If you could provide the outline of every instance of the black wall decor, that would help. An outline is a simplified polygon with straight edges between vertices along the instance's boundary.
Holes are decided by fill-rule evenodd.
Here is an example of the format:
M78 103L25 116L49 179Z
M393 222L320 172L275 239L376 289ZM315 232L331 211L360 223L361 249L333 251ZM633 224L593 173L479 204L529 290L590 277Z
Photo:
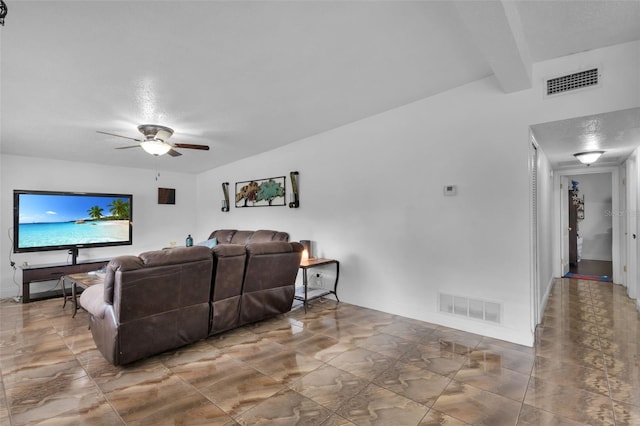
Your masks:
M175 205L175 189L167 188L158 188L158 204L170 204Z

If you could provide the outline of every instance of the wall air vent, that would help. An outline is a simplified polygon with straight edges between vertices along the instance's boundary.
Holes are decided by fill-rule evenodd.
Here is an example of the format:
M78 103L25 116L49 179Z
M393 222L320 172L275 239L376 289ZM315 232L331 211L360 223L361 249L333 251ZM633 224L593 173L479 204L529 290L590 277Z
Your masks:
M439 295L439 311L442 312L494 323L501 324L501 319L502 304L483 300L457 296L441 293Z
M600 77L599 68L594 68L587 70L578 72L571 74L550 79L546 81L546 96L550 96L599 85Z

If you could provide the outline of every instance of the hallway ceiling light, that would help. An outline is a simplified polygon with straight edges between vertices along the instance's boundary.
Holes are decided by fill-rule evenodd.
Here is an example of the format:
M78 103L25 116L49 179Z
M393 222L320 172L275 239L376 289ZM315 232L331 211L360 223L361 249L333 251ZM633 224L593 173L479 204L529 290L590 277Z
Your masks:
M582 152L574 154L574 155L580 162L584 164L589 165L597 161L600 156L605 152L603 151L590 151L588 152Z

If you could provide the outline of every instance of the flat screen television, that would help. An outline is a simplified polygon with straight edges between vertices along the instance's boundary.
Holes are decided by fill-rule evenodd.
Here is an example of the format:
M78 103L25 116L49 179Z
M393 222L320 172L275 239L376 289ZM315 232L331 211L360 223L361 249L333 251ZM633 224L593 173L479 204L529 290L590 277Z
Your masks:
M14 190L13 217L14 215L13 249L15 253L68 249L75 265L79 248L86 248L125 245L132 245L132 194L86 193L43 191Z

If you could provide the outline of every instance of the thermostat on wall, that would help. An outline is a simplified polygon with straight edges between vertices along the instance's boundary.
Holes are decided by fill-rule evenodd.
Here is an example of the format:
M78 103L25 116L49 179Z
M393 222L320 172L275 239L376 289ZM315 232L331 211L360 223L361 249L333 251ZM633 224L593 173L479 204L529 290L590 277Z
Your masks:
M447 196L451 196L456 195L457 191L457 186L455 185L445 185L443 191L444 195Z

